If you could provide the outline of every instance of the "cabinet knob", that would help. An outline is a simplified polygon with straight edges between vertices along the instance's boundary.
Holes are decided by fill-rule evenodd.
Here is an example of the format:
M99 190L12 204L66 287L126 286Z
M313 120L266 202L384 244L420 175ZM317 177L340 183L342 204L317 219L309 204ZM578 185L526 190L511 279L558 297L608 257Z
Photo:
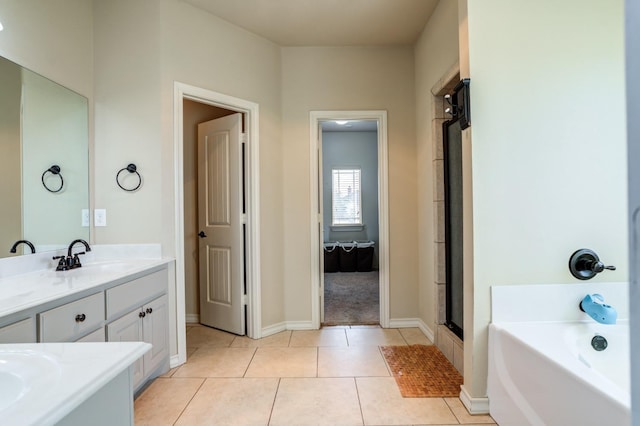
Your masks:
M139 317L142 318L144 318L146 315L147 314L143 311L139 313Z
M153 311L153 309L149 307L149 308L146 309L146 313L149 314L151 314Z
M86 315L84 314L78 314L80 315L76 315L75 320L77 322L81 322L85 321L86 317Z

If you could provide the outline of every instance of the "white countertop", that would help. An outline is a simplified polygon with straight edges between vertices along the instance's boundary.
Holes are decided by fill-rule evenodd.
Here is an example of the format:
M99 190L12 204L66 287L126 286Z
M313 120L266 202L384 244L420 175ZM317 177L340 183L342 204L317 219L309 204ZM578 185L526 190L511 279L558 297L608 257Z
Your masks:
M8 315L51 301L125 277L141 272L150 268L168 263L170 259L137 259L129 261L108 261L86 264L80 268L68 271L42 270L0 279L0 317Z
M9 380L0 380L0 396L4 396L5 402L0 397L0 423L9 425L49 425L58 422L133 363L151 348L151 344L139 342L110 342L108 343L51 343L29 344L8 344L0 345L0 376L4 373ZM17 398L15 390L22 377L26 379ZM3 372L3 362L7 366ZM12 362L18 366L10 366Z

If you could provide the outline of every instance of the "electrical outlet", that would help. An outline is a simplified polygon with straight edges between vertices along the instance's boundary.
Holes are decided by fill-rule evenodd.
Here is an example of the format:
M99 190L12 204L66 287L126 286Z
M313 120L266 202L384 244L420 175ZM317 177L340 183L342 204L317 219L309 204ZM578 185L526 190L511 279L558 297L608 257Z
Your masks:
M81 226L84 227L89 227L90 225L90 218L89 209L82 209L81 212Z
M94 225L97 227L103 227L107 226L106 211L106 209L95 209L94 212Z

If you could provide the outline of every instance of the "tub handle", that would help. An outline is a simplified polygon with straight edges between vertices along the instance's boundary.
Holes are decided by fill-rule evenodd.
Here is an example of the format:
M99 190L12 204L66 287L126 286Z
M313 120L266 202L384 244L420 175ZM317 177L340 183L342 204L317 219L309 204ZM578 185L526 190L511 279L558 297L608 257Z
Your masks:
M569 270L573 276L581 280L587 280L592 278L597 274L605 270L616 270L616 267L612 265L605 265L594 251L589 249L579 249L572 254L569 260Z

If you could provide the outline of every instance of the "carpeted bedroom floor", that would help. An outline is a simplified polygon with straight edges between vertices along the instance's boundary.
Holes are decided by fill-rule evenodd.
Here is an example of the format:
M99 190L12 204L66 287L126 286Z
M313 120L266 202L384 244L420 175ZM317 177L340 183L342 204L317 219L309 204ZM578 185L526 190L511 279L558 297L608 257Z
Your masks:
M324 325L356 325L379 324L379 287L378 270L369 272L337 272L324 274Z

